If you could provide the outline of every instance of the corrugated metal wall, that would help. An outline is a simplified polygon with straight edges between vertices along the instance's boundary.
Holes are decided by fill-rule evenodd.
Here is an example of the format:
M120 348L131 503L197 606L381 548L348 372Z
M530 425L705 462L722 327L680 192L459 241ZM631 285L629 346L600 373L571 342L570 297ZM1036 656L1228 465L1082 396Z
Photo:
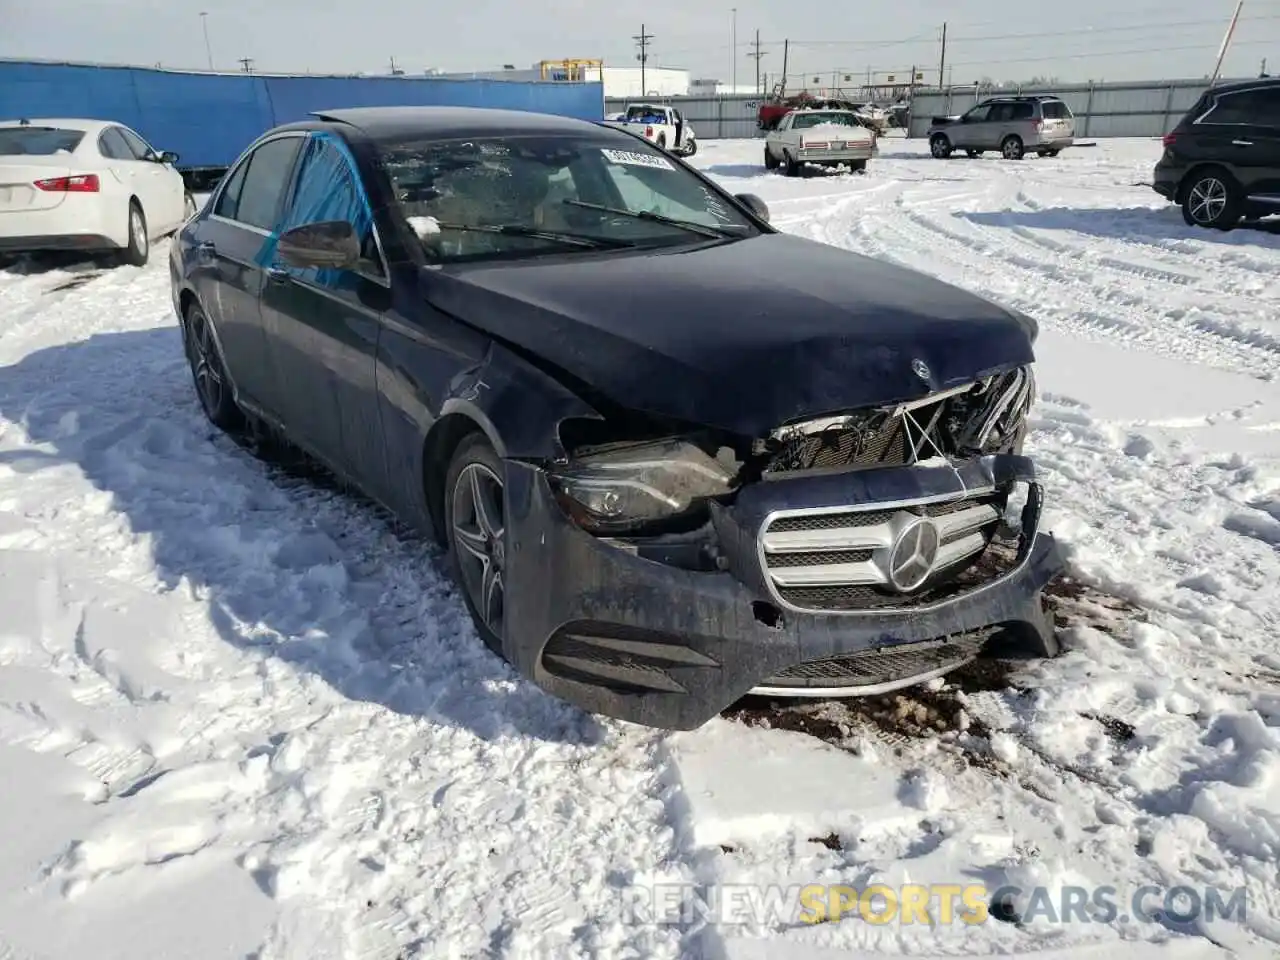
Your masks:
M932 116L958 114L988 96L1016 93L1061 95L1077 118L1078 137L1155 137L1164 135L1195 102L1208 85L1204 80L1153 81L979 90L954 88L950 91L917 91L912 106L910 136L924 137ZM755 118L760 96L725 96L715 97L676 97L663 100L679 107L693 125L700 140L758 137ZM607 114L624 111L627 101L609 98L605 107Z
M1208 86L1205 80L1176 80L1167 81L1071 85L994 90L953 89L949 91L918 92L913 100L910 132L913 137L925 137L933 115L957 115L989 96L1013 93L1061 96L1075 115L1077 137L1103 138L1110 137L1157 137L1167 133L1194 104Z
M0 60L0 118L61 117L112 119L131 126L160 149L178 152L181 167L226 167L252 139L277 124L303 119L314 110L376 105L441 105L494 107L548 113L594 120L602 117L603 91L601 83L522 82L396 77L345 77L208 74L138 68Z

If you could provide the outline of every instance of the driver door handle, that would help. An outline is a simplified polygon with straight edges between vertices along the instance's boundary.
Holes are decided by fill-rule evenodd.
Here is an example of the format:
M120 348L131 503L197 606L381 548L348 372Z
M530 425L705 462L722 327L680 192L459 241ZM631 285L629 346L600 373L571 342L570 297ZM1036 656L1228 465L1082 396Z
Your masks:
M285 268L277 266L271 266L266 269L266 274L268 281L277 283L282 282L288 279L289 273Z
M1245 140L1236 139L1232 141L1232 145L1241 146L1254 146L1253 142Z

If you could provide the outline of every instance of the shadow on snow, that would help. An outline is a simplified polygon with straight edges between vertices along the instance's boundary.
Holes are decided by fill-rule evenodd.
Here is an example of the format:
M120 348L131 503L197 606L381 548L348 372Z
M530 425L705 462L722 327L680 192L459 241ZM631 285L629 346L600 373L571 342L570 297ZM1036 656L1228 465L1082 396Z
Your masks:
M584 744L601 742L606 730L596 719L549 696L515 674L484 647L448 577L440 550L361 497L341 490L333 478L294 455L264 459L239 446L208 423L198 406L175 326L143 331L99 334L84 341L41 350L0 371L0 418L23 425L32 444L0 453L0 463L38 484L43 473L65 464L74 464L127 520L134 537L146 540L163 590L188 589L208 600L211 625L228 645L280 658L299 671L314 673L346 697L469 731L484 739L517 736Z

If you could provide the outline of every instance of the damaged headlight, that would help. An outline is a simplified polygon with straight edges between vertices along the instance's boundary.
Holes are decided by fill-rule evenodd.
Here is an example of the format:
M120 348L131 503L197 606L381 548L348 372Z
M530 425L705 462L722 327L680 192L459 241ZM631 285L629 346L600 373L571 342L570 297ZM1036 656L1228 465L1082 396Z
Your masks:
M588 530L601 533L622 532L686 513L706 499L731 492L734 476L721 462L685 440L671 439L614 447L578 457L550 474L552 484L574 521Z

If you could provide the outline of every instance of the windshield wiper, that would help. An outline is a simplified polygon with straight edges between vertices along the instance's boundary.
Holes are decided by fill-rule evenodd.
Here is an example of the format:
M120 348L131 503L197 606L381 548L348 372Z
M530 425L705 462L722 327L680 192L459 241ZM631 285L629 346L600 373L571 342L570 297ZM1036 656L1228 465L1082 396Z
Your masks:
M450 230L466 232L477 232L547 240L570 246L595 249L630 247L636 245L630 241L608 238L573 234L516 224L464 224L436 221L436 225L442 230Z
M712 238L742 237L742 233L726 228L720 228L678 219L647 211L635 211L573 199L564 199L564 204L621 216L660 223L684 229L689 232Z

